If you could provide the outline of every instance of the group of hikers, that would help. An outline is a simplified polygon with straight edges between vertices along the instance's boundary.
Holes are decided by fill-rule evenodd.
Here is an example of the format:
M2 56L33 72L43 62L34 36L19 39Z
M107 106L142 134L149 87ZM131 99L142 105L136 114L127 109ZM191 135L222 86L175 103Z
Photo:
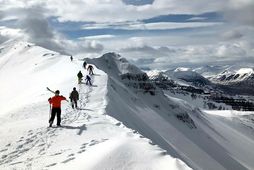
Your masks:
M91 79L90 75L94 75L93 69L94 71L94 69L92 65L88 65L87 70L89 73L89 75L86 75L85 81L86 79L86 85L92 85L91 80ZM81 71L79 71L77 75L78 79L78 84L81 84L82 80L83 76L84 77ZM86 66L87 64L85 60L83 64L84 69L86 69Z
M48 99L48 101L51 107L50 107L51 109L49 123L49 128L50 126L51 128L54 121L56 115L57 117L57 126L60 127L61 127L61 101L66 100L68 103L69 101L64 96L60 95L60 91L59 90L53 91L48 88L47 89L56 95ZM71 105L73 109L78 109L78 105L77 102L79 99L79 94L75 86L70 94L69 98L71 102ZM86 68L89 74L88 76L87 74L85 79L86 81L86 85L92 85L90 75L95 75L94 74L93 69L94 69L92 65L88 65L87 69L86 67L88 62L84 61L83 66L85 70ZM77 75L78 79L78 84L82 84L81 83L83 76L82 72L80 70ZM71 55L71 60L72 62L73 58Z

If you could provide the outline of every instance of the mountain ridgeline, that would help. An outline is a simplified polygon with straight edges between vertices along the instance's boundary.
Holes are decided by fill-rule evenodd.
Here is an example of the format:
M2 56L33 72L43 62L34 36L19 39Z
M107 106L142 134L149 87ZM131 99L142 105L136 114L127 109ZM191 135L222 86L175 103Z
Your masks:
M1 109L0 116L1 127L0 132L3 137L0 141L0 169L86 169L90 170L105 169L174 169L178 170L182 169L233 170L254 169L253 153L254 145L254 128L252 112L234 111L233 109L240 110L251 109L253 98L249 96L226 94L212 78L212 73L207 77L198 73L197 71L183 68L175 69L165 72L145 72L116 53L109 53L97 58L89 58L81 59L75 56L70 61L70 57L24 42L8 42L0 45L0 79L2 88L0 102ZM70 103L62 102L62 128L45 128L48 124L48 97L52 95L45 89L46 85L53 89L59 89L62 95L67 96L72 88L76 86L80 94L79 109L72 109ZM85 75L89 72L83 68L84 60L94 68L94 73L91 77L92 85L88 85L84 82L77 84L77 72L82 71Z

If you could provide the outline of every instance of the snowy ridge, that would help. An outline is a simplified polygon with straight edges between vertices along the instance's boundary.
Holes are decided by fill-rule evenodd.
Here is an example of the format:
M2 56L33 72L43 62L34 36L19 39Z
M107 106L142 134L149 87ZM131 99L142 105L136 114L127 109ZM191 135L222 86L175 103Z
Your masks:
M93 86L86 86L85 84L77 85L76 75L79 70L86 74L86 71L82 69L82 61L76 60L70 62L69 57L60 55L45 49L35 46L27 48L27 43L22 44L18 43L13 43L20 48L6 48L6 53L1 54L1 66L7 57L8 60L1 69L0 81L5 83L5 91L1 91L1 96L9 100L1 100L0 131L2 139L0 142L0 169L62 169L88 170L107 169L118 169L122 168L127 169L190 169L187 165L180 160L173 158L157 146L154 146L150 140L145 138L136 132L123 126L122 123L106 115L105 110L108 103L106 98L108 75L94 67L96 75L92 77ZM60 90L61 94L67 97L73 86L77 87L80 93L79 110L73 110L68 103L62 102L62 128L47 128L48 124L49 108L46 100L52 95L46 91L46 86ZM16 86L14 82L24 82L24 86ZM6 78L7 72L14 80ZM17 67L13 67L12 63L18 63ZM15 94L10 90L15 90Z
M234 113L234 120L216 115L208 114L180 99L165 94L149 80L146 74L116 53L108 53L99 58L85 60L95 67L95 74L92 78L93 87L83 84L77 85L76 73L81 70L84 74L88 74L82 67L82 61L75 59L72 63L68 56L64 56L36 46L28 46L24 44L15 43L16 48L2 46L4 52L0 54L0 81L4 82L1 93L7 100L1 99L0 130L3 140L0 141L0 169L73 169L77 170L118 169L135 169L139 170L146 169L205 169L209 170L218 169L238 170L254 168L254 136L254 126L251 122L253 112L243 115ZM44 90L46 86L60 90L61 94L67 97L71 89L76 86L80 93L79 110L73 110L67 102L62 102L62 128L46 128L49 114L47 100L52 94ZM6 75L14 77L9 79ZM13 67L14 62L18 67ZM15 82L20 82L18 87Z

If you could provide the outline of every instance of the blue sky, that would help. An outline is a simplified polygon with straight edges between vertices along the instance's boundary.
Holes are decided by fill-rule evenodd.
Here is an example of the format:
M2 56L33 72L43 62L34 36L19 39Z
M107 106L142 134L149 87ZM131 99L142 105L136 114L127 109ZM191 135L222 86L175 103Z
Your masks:
M86 0L68 0L64 1L50 0L0 0L0 43L10 39L22 39L53 50L59 51L66 54L91 57L98 56L106 52L111 51L119 53L128 59L139 65L146 67L157 67L164 69L171 65L184 62L195 63L203 63L207 62L241 60L244 58L248 60L254 55L253 46L254 21L249 16L254 16L254 1L250 0L199 0L195 1L183 0Z

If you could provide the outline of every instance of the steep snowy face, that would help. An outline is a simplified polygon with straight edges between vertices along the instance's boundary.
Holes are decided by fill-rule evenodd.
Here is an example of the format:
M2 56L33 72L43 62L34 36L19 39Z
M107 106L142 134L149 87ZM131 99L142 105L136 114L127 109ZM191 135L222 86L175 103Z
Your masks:
M91 63L92 63L102 70L107 73L110 79L114 79L123 83L127 86L133 87L134 88L138 90L142 89L145 92L149 93L154 94L155 87L154 86L149 80L149 78L146 73L141 71L139 68L134 65L129 63L126 59L117 54L113 53L107 53L105 54L99 58L91 59L84 59L86 60Z
M127 126L142 134L167 151L171 155L184 161L193 169L247 169L254 166L252 162L244 159L245 155L250 154L241 143L242 142L249 146L254 142L243 135L244 141L238 139L241 132L235 132L232 128L227 125L222 125L216 118L209 116L198 109L190 106L187 102L163 93L151 79L139 75L148 75L138 72L134 72L118 66L124 64L126 68L134 68L125 59L123 63L120 56L113 53L108 53L109 57L102 56L101 58L91 59L87 60L108 74L107 89L107 100L106 113L111 116L122 122ZM196 74L189 71L178 71L182 77L182 72L184 72L183 77L187 76L196 77ZM155 77L161 74L159 72Z

